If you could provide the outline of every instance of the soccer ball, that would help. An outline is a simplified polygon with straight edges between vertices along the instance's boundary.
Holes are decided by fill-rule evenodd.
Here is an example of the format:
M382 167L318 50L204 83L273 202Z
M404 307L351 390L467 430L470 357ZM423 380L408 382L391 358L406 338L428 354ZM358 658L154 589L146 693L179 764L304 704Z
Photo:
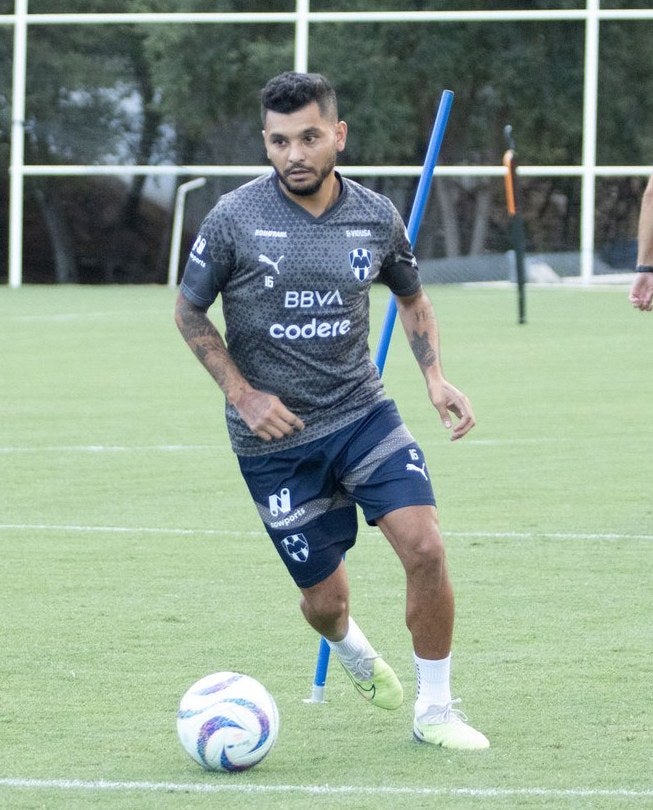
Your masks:
M272 696L260 682L247 675L231 672L218 672L204 677L192 685L181 699L177 715L177 732L182 745L191 758L207 770L220 771L243 771L259 763L270 751L277 739L279 727L279 718L276 704Z

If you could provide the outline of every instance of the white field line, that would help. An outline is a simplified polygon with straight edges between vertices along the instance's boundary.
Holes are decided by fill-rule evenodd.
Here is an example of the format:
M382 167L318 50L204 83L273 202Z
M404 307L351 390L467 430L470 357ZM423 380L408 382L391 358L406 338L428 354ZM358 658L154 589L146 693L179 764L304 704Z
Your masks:
M262 536L266 534L262 528L260 531L250 530L200 529L148 527L100 526L95 526L68 524L44 524L40 523L28 524L8 524L0 524L0 531L33 531L56 532L86 533L125 534L145 534L191 536Z
M174 535L185 536L265 536L264 530L237 530L208 528L140 527L36 523L0 523L0 531L37 531L50 532L136 534ZM653 541L653 534L587 533L561 532L522 532L506 531L502 532L476 531L445 531L446 537L522 540L536 540L540 539L557 540L577 540L600 541L635 540ZM362 526L360 534L373 534L376 530Z
M25 446L15 445L0 446L0 453L116 453L140 453L144 451L159 452L179 452L199 450L222 450L224 446L216 444L155 444L139 445L105 444L55 444L42 446L36 445ZM519 439L469 439L464 443L467 445L495 447L505 445L534 444L551 444L560 443L561 439L553 435Z
M136 445L113 445L90 444L86 445L0 446L0 454L76 453L153 452L193 452L198 450L219 451L224 449L224 445L212 444L174 444ZM465 446L491 447L556 443L560 443L560 437L548 436L549 437L469 439L465 441ZM612 437L616 440L623 441L618 437Z
M528 540L538 539L561 540L588 540L592 541L603 540L638 540L653 541L653 534L592 533L548 532L519 532L507 531L503 532L445 531L445 535L449 537L499 539L503 538L507 539Z
M23 788L35 790L100 791L120 793L129 792L150 793L154 792L210 794L230 793L253 794L296 794L333 796L337 795L354 796L463 797L484 799L516 797L646 799L653 797L653 790L570 788L442 788L386 786L324 785L223 784L93 780L0 778L0 787Z
M135 446L131 445L63 445L41 446L6 446L0 447L0 454L6 455L17 454L62 453L107 453L138 452L179 452L203 450L219 451L221 446L208 444L196 445L189 445L164 444L158 445Z

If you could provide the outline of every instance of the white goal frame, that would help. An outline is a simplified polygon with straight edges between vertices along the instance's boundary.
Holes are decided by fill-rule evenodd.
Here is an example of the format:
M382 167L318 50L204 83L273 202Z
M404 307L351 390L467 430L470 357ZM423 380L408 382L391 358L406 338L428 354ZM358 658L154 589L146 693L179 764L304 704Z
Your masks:
M294 70L301 71L309 69L309 26L323 23L346 22L351 24L377 22L407 23L434 22L473 22L504 23L523 21L546 23L553 21L581 21L585 27L582 163L578 165L542 166L534 165L520 166L519 173L524 176L576 176L581 178L580 257L580 279L588 284L593 280L595 192L596 180L599 176L645 176L653 173L653 165L635 166L600 166L596 164L597 109L600 23L606 20L653 20L653 9L601 10L600 0L586 0L584 9L568 10L457 11L407 11L311 12L309 0L295 0L295 10L291 12L124 13L52 14L29 14L27 0L15 0L15 14L0 15L0 25L14 26L10 172L9 229L9 261L8 284L14 288L22 285L22 259L24 180L26 176L109 175L255 176L268 170L269 166L209 165L77 165L55 166L24 163L26 65L29 27L41 25L100 24L245 24L249 23L290 24L295 26ZM354 176L420 176L421 166L387 165L383 166L347 166L347 174ZM503 166L465 166L438 166L437 173L441 176L492 176L505 174Z

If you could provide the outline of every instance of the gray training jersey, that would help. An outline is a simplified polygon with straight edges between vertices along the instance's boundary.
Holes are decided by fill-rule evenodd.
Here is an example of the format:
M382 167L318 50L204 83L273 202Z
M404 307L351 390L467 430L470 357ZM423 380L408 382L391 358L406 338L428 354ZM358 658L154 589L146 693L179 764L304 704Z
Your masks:
M287 407L305 422L305 430L278 441L266 442L254 435L232 406L226 406L227 425L233 449L240 455L256 455L275 452L320 438L360 418L385 396L378 372L370 357L368 346L370 285L379 279L400 297L415 294L421 286L417 267L402 219L389 199L338 175L342 187L338 202L317 219L287 197L280 188L274 173L254 180L221 197L204 220L189 257L180 288L187 300L206 310L221 296L229 354L253 388L276 394Z

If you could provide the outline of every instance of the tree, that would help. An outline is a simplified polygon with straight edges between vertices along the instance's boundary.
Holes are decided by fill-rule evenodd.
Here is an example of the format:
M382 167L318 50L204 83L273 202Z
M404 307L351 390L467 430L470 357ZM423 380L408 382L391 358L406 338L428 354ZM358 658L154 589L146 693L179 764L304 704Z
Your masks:
M268 77L293 66L294 26L278 24L176 25L32 26L29 35L27 126L27 161L42 163L258 163L266 161L260 135L259 90ZM456 97L441 155L441 164L498 165L505 147L502 132L508 122L515 128L522 163L575 164L581 162L584 24L549 21L542 23L339 23L310 26L310 69L327 73L338 87L342 115L351 126L344 163L422 163L441 89L452 88ZM89 199L90 181L32 178L27 189L47 226L56 259L56 279L79 279L82 255L93 240L77 223L100 230L94 241L103 246L95 278L153 278L152 262L160 264L164 238L157 234L159 259L147 248L148 269L141 273L135 253L145 239L144 177L135 177L120 199L106 180L93 183L93 189L106 188L107 200L96 206L103 222L93 223L93 206L78 201ZM649 163L653 148L653 116L648 100L653 90L652 23L602 22L601 29L599 161L611 163ZM440 177L420 234L420 251L427 256L505 250L507 245L502 183L497 179ZM577 247L580 185L576 178L535 178L523 183L524 208L532 249L568 249ZM597 208L601 233L612 239L631 226L641 184L617 179L598 185L602 195ZM243 10L239 0L123 0L120 5L125 11ZM8 163L11 35L0 29L0 163ZM114 11L117 0L30 0L30 11ZM416 180L367 178L366 182L391 196L407 217ZM374 9L452 8L452 0L378 0ZM294 0L262 0L248 10L293 10ZM578 8L578 0L533 0L533 9ZM465 0L465 9L522 8L523 2L493 3ZM211 181L215 195L241 181L237 178ZM370 0L349 0L347 10L369 10ZM332 0L311 0L312 10L333 10ZM636 7L638 0L610 0L613 7Z

